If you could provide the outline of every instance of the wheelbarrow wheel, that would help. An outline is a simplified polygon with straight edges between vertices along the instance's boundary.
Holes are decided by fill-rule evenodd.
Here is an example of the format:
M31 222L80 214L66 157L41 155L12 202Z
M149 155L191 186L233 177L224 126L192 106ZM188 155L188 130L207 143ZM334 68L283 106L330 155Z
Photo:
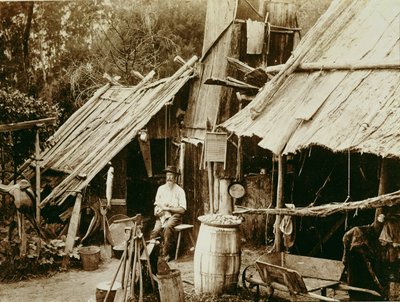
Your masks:
M259 284L253 282L255 276L258 276L258 272L256 266L254 265L249 265L243 270L242 275L242 285L244 289L257 298L257 302L260 297L260 293Z

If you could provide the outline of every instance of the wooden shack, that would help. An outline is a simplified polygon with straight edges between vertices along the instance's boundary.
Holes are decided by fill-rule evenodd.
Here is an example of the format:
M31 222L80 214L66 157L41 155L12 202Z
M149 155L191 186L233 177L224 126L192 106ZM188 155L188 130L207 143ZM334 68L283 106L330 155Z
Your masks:
M179 164L181 141L181 112L186 110L187 103L188 83L194 74L193 63L198 59L194 57L177 70L171 77L151 82L154 72L150 73L135 86L123 86L115 82L110 82L101 88L78 110L67 120L47 142L47 148L39 153L42 194L41 206L54 205L51 210L67 227L69 221L77 221L84 208L90 209L92 204L98 211L99 201L105 204L107 170L110 162L114 169L114 175L111 208L106 215L110 218L117 214L132 216L139 212L151 219L153 215L153 206L155 191L163 176L163 169L168 165ZM20 169L20 174L28 180L34 180L36 166L35 161L29 159ZM66 229L57 231L66 233ZM80 227L85 221L81 220Z
M393 1L335 1L301 41L289 59L281 68L278 74L264 86L251 103L234 116L219 126L239 136L257 137L259 146L274 153L279 159L278 191L275 209L262 209L264 213L278 215L277 224L279 227L283 215L298 216L304 226L305 216L314 218L314 229L323 230L319 247L314 245L308 252L329 251L326 243L339 229L342 235L350 218L360 216L363 209L379 209L388 215L388 223L397 215L399 200L398 163L400 142L398 138L400 87L399 59L400 39L399 17L400 3ZM310 168L320 179L303 180L304 185L315 183L306 190L294 197L286 182L288 165L297 164L297 175L307 167L307 161L313 162ZM392 229L393 249L397 244L400 230L395 222ZM275 243L278 250L283 248L281 237L278 230ZM342 251L340 234L334 248L337 254ZM385 259L390 263L399 262L399 248L392 259ZM358 221L356 225L374 223L374 211L367 222ZM298 209L284 209L284 204L290 202L295 204ZM324 228L321 217L330 222ZM379 239L385 241L381 232Z

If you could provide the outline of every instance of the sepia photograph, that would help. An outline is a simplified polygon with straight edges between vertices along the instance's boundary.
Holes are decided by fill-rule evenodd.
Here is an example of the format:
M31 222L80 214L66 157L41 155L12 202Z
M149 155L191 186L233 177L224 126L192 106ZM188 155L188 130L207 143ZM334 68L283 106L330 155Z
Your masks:
M400 301L400 0L70 0L0 1L0 302L169 302Z

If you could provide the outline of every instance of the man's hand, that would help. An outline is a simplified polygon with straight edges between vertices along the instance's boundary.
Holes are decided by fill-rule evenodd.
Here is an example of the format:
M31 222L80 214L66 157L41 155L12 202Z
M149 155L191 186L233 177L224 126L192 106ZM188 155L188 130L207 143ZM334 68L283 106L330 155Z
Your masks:
M164 205L159 207L162 209L160 210L164 211L168 211L170 209L169 205Z
M155 216L160 217L164 215L164 209L158 206L155 208Z

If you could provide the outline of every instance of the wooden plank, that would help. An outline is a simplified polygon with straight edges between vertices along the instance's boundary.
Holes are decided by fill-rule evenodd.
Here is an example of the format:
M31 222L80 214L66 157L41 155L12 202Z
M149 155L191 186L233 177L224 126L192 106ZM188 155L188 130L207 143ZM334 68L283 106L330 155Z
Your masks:
M54 124L57 118L53 117L49 117L51 118L47 118L35 120L26 121L22 122L14 123L0 125L0 133L3 132L13 131L26 129L30 129L34 127L40 127L44 125Z
M269 25L271 28L272 29L286 31L300 31L303 29L296 27L281 26L279 25L269 24ZM235 19L234 22L237 23L246 23L246 20L239 19Z
M107 84L97 90L91 98L78 110L74 112L74 113L49 139L50 142L54 141L62 137L65 138L73 129L79 125L78 121L80 121L82 116L87 114L87 112L93 110L93 105L101 96L104 93L111 87L111 83L107 83Z
M296 70L297 72L306 71L315 71L326 70L324 71L333 70L349 70L347 71L370 69L400 69L400 64L399 60L384 61L382 60L378 61L374 61L360 60L361 61L345 62L342 63L338 62L328 62L324 63L322 62L318 62L304 63L300 64Z
M280 284L284 285L288 288L291 293L307 293L307 289L305 285L301 275L296 271L280 266L275 265L264 262L256 261L256 265L261 277L266 284L276 282Z
M204 84L213 85L217 85L229 87L246 90L257 91L259 90L259 87L254 86L246 83L244 82L239 83L238 81L234 81L226 79L221 79L214 77L210 77L212 78L208 78L204 83Z
M354 291L363 292L379 297L383 297L379 293L373 290L362 288L351 286L350 286L346 284L342 284L342 283L337 286L338 289L343 290L350 291L348 290Z
M244 73L248 73L253 71L256 69L239 60L235 58L231 57L227 57L227 60L230 65L234 67L238 70Z
M66 241L65 248L64 250L66 255L65 255L63 259L62 266L65 267L68 265L69 261L69 254L73 249L78 228L79 223L81 206L82 199L82 195L79 191L77 194L71 217L69 223L68 231Z
M335 287L339 284L339 281L325 280L318 279L314 278L309 278L303 277L303 280L309 292L319 290L328 288Z
M209 54L211 49L215 46L233 22L236 15L237 7L237 0L230 0L226 1L208 1L205 24L205 32L203 42L202 55L201 62Z
M304 277L314 278L318 279L325 280L339 281L345 268L343 263L341 261L319 258L303 256L288 254L284 254L284 262L283 266L298 272Z

